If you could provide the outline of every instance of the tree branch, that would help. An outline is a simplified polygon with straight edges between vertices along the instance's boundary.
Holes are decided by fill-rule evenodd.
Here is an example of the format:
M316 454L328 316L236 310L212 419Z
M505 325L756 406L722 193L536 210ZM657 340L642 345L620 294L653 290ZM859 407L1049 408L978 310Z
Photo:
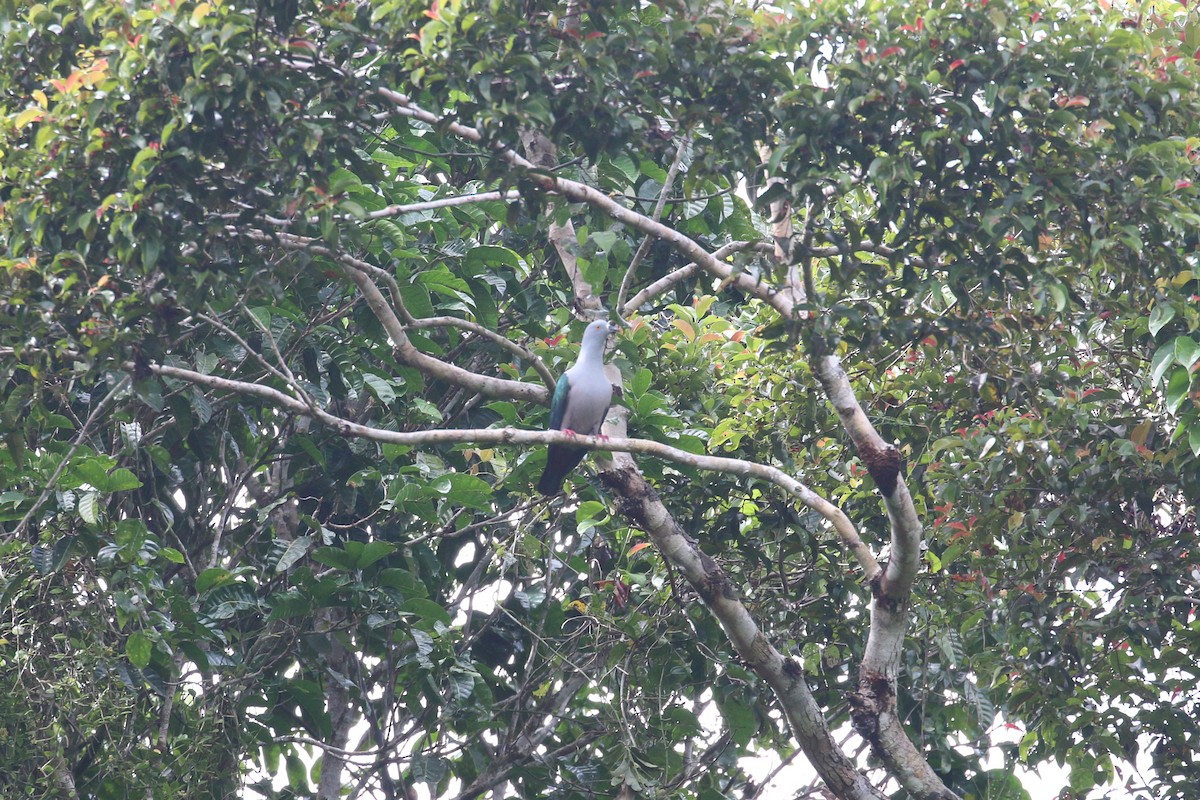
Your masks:
M13 536L20 537L32 519L50 495L70 460L82 445L83 441L90 435L96 422L118 396L132 381L128 375L119 380L116 384L94 408L74 438L68 450L62 457L36 501L14 529Z
M347 254L339 253L308 238L285 233L271 235L257 231L239 232L255 241L278 244L289 249L311 252L328 258L341 266L344 272L356 285L392 341L398 360L433 377L487 396L545 404L549 402L550 391L541 385L481 375L443 361L420 351L414 346L405 333L406 324L398 317L395 309L389 304L371 278L373 272L382 270L375 266Z
M661 219L668 194L681 167L684 153L691 143L691 136L684 136L677 144L676 153L668 170L656 205L652 214L651 219L656 222ZM626 294L633 277L649 249L653 239L647 235L643 240L631 260L622 279L618 292L616 306L619 311L624 307Z
M902 479L899 454L882 440L870 424L836 355L818 354L812 367L885 499L891 524L893 555L886 573L869 572L875 594L867 649L860 672L859 691L853 698L855 726L906 789L920 797L955 798L938 778L904 732L895 711L900 655L908 619L908 596L918 563L921 528L911 497ZM395 111L474 142L490 146L498 157L527 172L529 179L545 189L604 212L614 220L649 235L658 237L710 274L771 306L787 319L798 320L796 292L804 292L801 277L791 270L785 291L776 291L716 258L688 236L625 207L593 187L547 174L501 143L486 143L478 130L420 108L407 96L383 87L379 95L393 104ZM841 774L845 757L829 739L825 723L815 706L802 702L806 689L797 695L799 706L789 707L786 684L772 682L806 751L830 786L843 788L845 797L877 797L875 790ZM632 484L615 486L625 503L641 488ZM775 666L769 658L758 673L766 676ZM666 510L653 512L660 525ZM631 461L628 471L642 481ZM636 505L626 511L631 515L638 512ZM823 769L820 762L832 758ZM732 641L735 633L726 627Z
M621 205L607 195L587 185L549 174L504 145L491 145L497 155L514 166L529 170L528 177L545 190L558 193L571 200L585 203L606 213L616 221L640 231L668 242L672 247L695 262L703 269L716 277L733 285L746 294L756 297L790 318L793 305L790 299L744 273L737 273L728 265L716 259L698 243L676 230ZM416 105L409 97L391 89L380 88L379 95L394 105L396 112L444 129L470 141L483 144L483 137L476 128L445 119Z
M618 312L624 317L633 313L648 301L661 295L677 284L693 276L701 268L694 261L665 275L641 290L623 305L619 307ZM713 257L722 260L735 253L757 246L759 242L741 241L735 241L727 244L712 252Z
M415 318L406 324L405 328L419 329L441 327L454 327L471 332L488 339L520 358L528 360L550 390L554 389L557 380L540 357L528 349L500 334L474 322L451 316L437 316L439 317Z
M558 431L536 431L511 428L443 429L408 432L386 430L356 423L307 404L273 387L209 375L182 368L160 364L150 364L151 371L164 377L184 381L213 389L258 397L298 415L309 417L343 435L400 445L423 446L464 443L533 445L566 444L580 448L645 454L702 470L719 472L760 479L778 487L827 519L843 543L855 557L868 579L873 580L881 571L880 565L847 516L834 504L817 494L806 485L773 466L738 459L694 454L651 440L572 435Z
M789 722L790 727L815 769L838 796L850 800L881 800L884 796L877 791L834 742L823 715L806 683L802 666L793 658L786 658L770 643L738 596L731 582L716 561L699 549L675 521L653 490L640 475L629 456L616 456L613 468L601 472L601 480L619 499L620 510L646 531L665 558L676 567L695 589L706 606L716 618L739 654L755 672L771 686Z
M516 189L506 191L496 191L451 197L406 204L394 204L368 213L363 217L363 221L369 221L406 214L492 201L511 201L519 199L520 195Z

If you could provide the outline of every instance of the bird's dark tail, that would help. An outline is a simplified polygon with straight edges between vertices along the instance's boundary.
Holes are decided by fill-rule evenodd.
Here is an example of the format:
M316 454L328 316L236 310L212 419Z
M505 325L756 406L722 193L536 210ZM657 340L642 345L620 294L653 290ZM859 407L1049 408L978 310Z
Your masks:
M563 484L568 474L576 467L586 454L586 449L568 447L554 444L549 446L546 465L536 489L543 495L554 495L562 491Z

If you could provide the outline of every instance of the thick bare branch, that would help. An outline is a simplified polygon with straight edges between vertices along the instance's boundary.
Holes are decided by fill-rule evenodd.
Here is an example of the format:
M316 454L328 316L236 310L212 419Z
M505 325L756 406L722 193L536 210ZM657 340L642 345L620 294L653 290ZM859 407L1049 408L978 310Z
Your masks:
M806 683L802 666L793 658L786 657L773 646L739 598L731 582L719 565L690 539L639 472L630 456L622 452L615 455L608 466L601 470L601 481L613 492L621 511L648 534L665 559L690 582L705 605L719 622L738 653L756 673L769 684L777 697L793 732L813 767L838 797L850 800L881 800L884 796L875 789L833 739L821 710ZM616 415L605 429L623 431L623 415Z

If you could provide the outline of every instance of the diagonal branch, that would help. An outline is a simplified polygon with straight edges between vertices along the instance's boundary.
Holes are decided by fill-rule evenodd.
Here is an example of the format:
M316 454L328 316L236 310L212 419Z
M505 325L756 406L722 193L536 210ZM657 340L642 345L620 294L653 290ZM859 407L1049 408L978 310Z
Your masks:
M420 329L442 327L453 327L476 334L495 343L519 358L528 360L550 390L553 390L557 380L541 358L528 349L500 334L475 322L451 316L438 316L436 317L414 318L405 325L405 329Z
M557 193L573 201L582 202L602 211L615 220L643 233L663 240L714 276L733 285L744 293L758 298L790 318L793 304L789 298L746 274L736 272L731 266L716 259L698 243L672 228L625 207L604 193L585 184L549 174L503 144L491 146L498 156L516 167L528 170L528 178L545 190ZM407 96L383 87L378 94L394 105L396 112L444 129L472 142L485 143L478 129L456 122L447 120L418 106Z
M130 384L131 378L127 376L117 382L92 411L73 440L67 452L63 455L38 498L14 529L13 536L17 538L21 535L53 491L58 480L74 455L93 431L93 426L115 400Z
M516 189L506 191L495 191L450 197L433 200L404 204L394 204L368 213L361 219L369 221L406 214L492 201L510 201L519 199L519 193Z
M650 300L663 294L679 283L695 275L700 269L698 264L692 262L665 275L644 288L617 309L622 317L632 314ZM742 241L734 241L721 247L711 253L715 259L722 260L735 253L758 246L758 242Z
M806 683L803 668L794 658L786 657L773 646L740 599L733 584L718 564L689 538L627 456L613 458L614 467L601 472L601 480L617 496L620 509L649 535L660 552L693 586L706 606L716 618L740 656L772 688L788 720L790 727L813 766L838 797L853 800L882 800L883 795L875 789L835 742L821 710Z
M272 235L256 231L243 232L241 234L255 241L277 244L288 249L310 252L328 258L341 266L346 275L356 284L370 308L383 326L394 346L398 360L431 376L487 396L546 404L549 399L549 390L541 385L481 375L441 360L420 351L412 343L405 332L406 326L372 280L372 274L383 271L373 265L343 253L339 253L308 238L285 233Z
M661 219L668 195L681 167L684 154L691 143L691 136L685 136L678 142L674 158L668 170L652 215L651 219L657 222ZM618 310L624 308L626 295L630 284L637 270L648 251L653 240L650 236L642 241L630 262L622 279L618 292L616 306Z
M868 420L836 355L817 353L812 368L883 495L890 519L893 556L886 574L876 573L871 585L875 593L867 650L860 671L858 692L853 697L855 726L908 792L921 797L954 798L905 733L895 709L901 650L907 628L909 596L918 563L922 528L902 473L899 452L882 440ZM640 232L660 238L707 273L770 305L787 320L800 321L795 290L804 291L795 271L789 272L789 285L779 292L717 259L696 242L674 229L627 208L595 188L542 171L502 143L487 143L478 130L422 109L405 95L383 87L378 93L399 113L440 128L462 138L490 147L497 156L525 172L528 178L543 189L583 203ZM827 740L816 727L795 729L806 751L831 786L841 785L848 797L871 796L838 778L839 766L826 764L827 776L818 760ZM819 716L816 722L793 717L793 723L825 726Z

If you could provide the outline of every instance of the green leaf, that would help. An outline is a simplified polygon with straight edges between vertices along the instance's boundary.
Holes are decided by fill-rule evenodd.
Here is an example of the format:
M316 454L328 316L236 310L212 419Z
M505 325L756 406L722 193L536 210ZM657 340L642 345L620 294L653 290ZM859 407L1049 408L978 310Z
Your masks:
M308 780L308 771L304 763L295 752L289 751L285 758L286 772L288 784L296 793L306 793L309 785Z
M444 496L450 504L481 510L490 510L492 506L492 487L486 482L476 476L464 473L447 473L431 482L430 487L433 491Z
M444 267L422 272L417 277L417 282L423 285L432 292L462 302L469 308L473 308L474 300L467 282Z
M140 669L144 669L149 665L152 651L152 642L142 631L136 631L130 635L126 642L125 652L131 663Z
M357 542L347 542L345 548L325 547L319 548L313 552L312 556L315 561L341 570L350 571L355 569L362 550L362 544Z
M39 543L34 545L31 549L30 557L33 564L38 573L44 576L53 572L53 563L52 550L47 546Z
M589 236L599 250L606 251L610 251L617 240L617 235L616 231L607 230L594 232Z
M638 369L629 379L628 390L634 395L641 395L646 393L650 387L652 382L652 374L650 370L645 368Z
M401 609L405 612L416 616L431 626L435 623L439 623L449 626L453 620L450 615L440 604L424 598L412 598L402 604Z
M103 487L108 481L108 470L114 468L117 460L108 457L90 456L74 461L71 466L71 471L79 480L72 486L78 486L82 484L87 484L100 491L104 491Z
M750 742L758 728L757 720L753 707L733 699L718 703L719 710L727 725L734 742L744 746Z
M272 595L267 602L271 610L270 619L285 619L303 615L310 613L313 608L312 596L297 590L289 590L289 591Z
M1181 336L1174 339L1175 360L1183 367L1189 369L1200 359L1200 344L1188 336Z
M396 394L390 382L386 379L371 373L363 372L362 377L364 386L368 388L383 405L389 406L396 400Z
M639 170L633 159L628 155L624 153L620 153L611 159L611 163L626 179L631 185L635 182L639 176Z
M160 549L158 555L168 561L178 564L184 564L186 560L184 554L180 551L171 547L165 547Z
M79 497L77 507L78 512L80 516L86 523L94 525L99 522L99 495L95 492L86 492Z
M399 592L407 598L428 597L428 589L408 570L397 568L385 568L378 573L375 578L376 583Z
M195 589L197 593L203 593L212 589L228 583L234 579L233 574L224 568L216 567L205 569L197 578L195 585Z
M463 266L471 270L492 270L498 267L509 267L520 276L528 271L519 255L514 251L506 247L490 245L484 245L471 248L463 258Z
M705 440L699 436L688 434L680 434L672 438L671 442L676 448L695 455L705 455L707 451Z
M356 564L356 569L364 569L374 563L396 551L397 546L389 542L381 541L376 540L366 543L357 559Z
M1164 303L1160 303L1154 307L1150 315L1149 322L1149 330L1152 336L1156 336L1160 330L1173 320L1176 314L1174 306Z
M290 542L274 568L277 573L286 572L307 553L315 542L316 537L312 535L298 536Z
M1176 348L1173 341L1162 344L1155 353L1151 362L1151 386L1157 386L1163 379L1170 368L1176 363Z
M120 468L115 470L107 476L107 482L103 490L109 492L125 491L140 488L143 484L134 473L124 468Z
M1173 413L1177 412L1187 398L1191 382L1190 372L1182 367L1177 367L1172 373L1165 391L1165 398L1168 410Z

